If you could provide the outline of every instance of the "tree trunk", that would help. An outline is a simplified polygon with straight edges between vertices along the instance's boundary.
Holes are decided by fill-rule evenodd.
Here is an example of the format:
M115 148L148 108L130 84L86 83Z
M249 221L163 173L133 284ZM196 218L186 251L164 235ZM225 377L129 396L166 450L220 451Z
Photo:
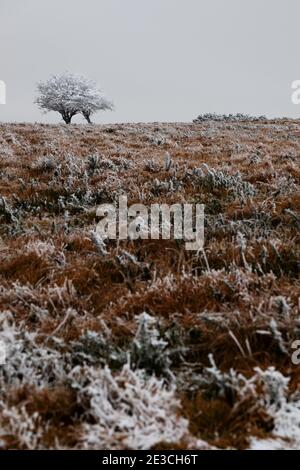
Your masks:
M63 119L66 124L70 124L71 122L72 116L68 113L61 113Z
M92 122L90 118L90 113L83 113L83 115L89 124L92 124Z

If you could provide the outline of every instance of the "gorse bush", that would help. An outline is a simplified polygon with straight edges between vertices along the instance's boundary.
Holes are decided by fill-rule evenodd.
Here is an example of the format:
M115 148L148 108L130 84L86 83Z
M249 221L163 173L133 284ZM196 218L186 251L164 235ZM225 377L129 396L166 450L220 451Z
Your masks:
M200 115L195 119L193 121L194 123L198 123L210 121L223 122L238 122L242 121L249 122L255 122L264 121L267 119L266 116L252 116L245 114L240 113L234 114L230 114L226 115L226 114L207 113L205 114Z

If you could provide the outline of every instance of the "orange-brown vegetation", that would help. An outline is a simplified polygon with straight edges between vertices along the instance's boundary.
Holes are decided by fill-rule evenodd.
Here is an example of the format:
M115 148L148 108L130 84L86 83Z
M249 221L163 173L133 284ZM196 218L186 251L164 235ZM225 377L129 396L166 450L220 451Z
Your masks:
M0 124L0 323L8 349L7 364L0 366L0 440L2 448L109 447L170 448L209 447L245 449L251 445L251 438L268 439L276 435L276 411L266 389L269 368L274 367L274 377L289 377L285 400L293 400L299 392L300 366L291 364L292 342L300 338L300 231L300 123L296 121L262 121L256 122L207 122L200 124L125 124L104 126ZM106 202L116 202L119 194L127 194L129 203L205 203L205 250L198 253L186 251L184 242L169 240L107 241L103 252L94 235L97 205ZM160 392L163 406L168 402L163 393L169 393L174 403L174 422L178 419L178 439L160 430L151 441L134 440L130 426L122 434L115 422L115 440L105 441L103 418L95 409L97 386L115 376L118 389L126 388L126 374L131 374L132 387L145 387L158 407ZM135 417L139 434L145 427L131 409L126 411L119 411Z

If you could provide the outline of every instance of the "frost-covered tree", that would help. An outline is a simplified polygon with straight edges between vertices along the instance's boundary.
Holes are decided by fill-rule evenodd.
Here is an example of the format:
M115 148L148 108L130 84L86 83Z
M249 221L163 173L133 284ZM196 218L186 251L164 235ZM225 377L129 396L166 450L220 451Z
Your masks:
M113 110L113 104L103 94L97 87L95 82L82 76L75 75L71 73L65 73L59 76L53 75L47 81L38 83L37 88L38 95L36 99L36 102L40 109L46 112L55 111L60 113L65 123L70 124L73 117L78 114L82 114L89 123L91 123L91 115L100 110Z

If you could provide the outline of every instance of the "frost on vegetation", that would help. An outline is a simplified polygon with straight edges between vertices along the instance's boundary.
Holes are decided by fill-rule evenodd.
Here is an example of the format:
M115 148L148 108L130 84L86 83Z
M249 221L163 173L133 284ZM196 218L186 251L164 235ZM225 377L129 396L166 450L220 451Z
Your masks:
M104 323L102 332L87 331L78 340L72 343L72 357L80 363L102 365L107 364L114 368L119 368L129 361L133 370L142 369L149 374L162 375L169 379L173 380L173 375L170 370L172 363L173 356L177 356L183 352L183 349L179 343L176 348L171 347L169 339L170 332L161 332L158 320L145 312L136 317L137 330L133 340L121 348L113 342L110 331Z
M108 158L102 157L95 155L86 160L81 159L73 155L66 154L57 161L54 169L51 173L51 177L48 183L49 187L53 190L56 197L42 200L33 197L29 204L26 201L26 208L29 209L41 210L41 207L49 209L63 211L70 210L73 212L83 212L88 210L88 206L92 206L101 202L111 200L114 193L111 189L120 185L120 180L115 174L117 169L125 169L130 166L130 162L123 158L117 159L113 161ZM92 184L91 177L101 171L110 168L114 170L112 174L108 174L100 187ZM34 182L38 185L38 179Z
M249 121L254 122L264 121L266 120L266 116L252 116L240 113L227 115L225 114L208 113L200 115L192 122L197 123L205 122L209 121L224 122L228 121L229 122Z
M93 154L88 157L87 162L87 169L90 176L92 176L95 174L100 174L103 170L107 170L118 171L123 169L126 170L132 166L132 162L124 157L120 157L112 159L98 154Z
M281 332L275 319L273 317L270 322L270 329L271 333L279 348L282 353L288 355L288 351L285 345L285 343Z
M41 258L46 259L50 262L56 262L61 266L66 263L65 255L62 249L58 250L56 248L52 241L48 241L36 240L33 239L27 243L24 248L12 252L12 257L17 253L18 256L21 251L24 255L33 254Z
M217 367L212 355L210 353L209 358L211 366L206 368L200 382L205 391L205 394L210 398L229 398L233 401L243 399L248 393L252 394L254 391L252 383L245 377L241 374L237 373L234 369L230 369L229 372L223 372Z
M55 169L53 169L51 178L49 181L49 187L53 188L57 197L55 201L51 200L38 201L32 200L27 209L33 209L40 203L48 209L51 209L64 211L68 209L82 212L86 210L86 206L93 205L101 195L102 189L99 191L98 189L94 190L90 185L88 172L84 163L81 159L77 158L72 155L64 155L55 165ZM39 205L37 208L40 209Z
M10 407L0 399L1 430L0 428L0 449L6 447L6 441L11 439L18 448L18 449L29 450L35 450L43 447L42 444L42 438L45 431L45 428L42 423L37 412L29 415L24 405L20 406L14 406Z
M55 177L67 177L70 179L80 179L83 177L88 177L85 173L85 167L83 161L79 158L72 155L66 155L60 159L60 163L56 166L55 173Z
M114 375L108 367L101 369L75 368L70 376L74 387L78 392L79 400L84 402L88 399L90 404L87 412L95 424L83 423L81 440L84 448L95 449L149 449L160 442L169 443L179 442L188 432L188 421L178 416L179 402L175 396L175 390L173 386L166 387L163 381L153 376L147 378L142 370L133 371L127 363L118 374Z
M270 448L284 447L299 448L300 444L300 398L297 394L289 395L289 377L285 377L281 372L277 371L274 367L270 367L264 370L258 367L254 369L254 376L247 378L232 369L228 372L222 372L216 365L212 356L210 355L211 366L205 369L203 375L198 378L198 382L204 389L206 394L209 398L213 398L217 397L229 399L235 404L248 397L252 396L255 400L256 406L261 408L273 419L274 425L272 431L271 438L267 440L263 440L251 439L251 447Z
M16 225L19 222L14 211L7 202L7 201L4 197L0 196L0 222L1 220L7 223L11 223Z
M272 297L273 305L275 306L280 317L285 318L289 318L290 313L292 308L290 302L290 300L283 296L277 296L273 298Z
M150 172L152 173L156 173L160 171L162 166L153 159L148 159L145 161L144 168L145 170Z
M53 171L56 167L58 163L57 158L52 155L47 155L49 156L42 156L37 159L32 165L32 169L37 170L43 172L48 172Z
M53 243L54 242L50 242L46 241L46 242L39 240L33 240L26 244L25 248L25 252L28 253L34 252L35 253L39 256L51 256L55 254L56 249Z
M11 132L6 132L5 134L4 132L3 139L9 144L16 145L20 145L20 143L16 135Z
M97 232L98 231L91 231L90 234L90 238L95 246L95 247L97 251L101 256L105 256L109 254L106 248L105 241Z
M157 178L156 177L152 184L151 190L154 195L158 195L164 193L168 193L178 191L182 188L182 183L174 176L168 179L169 180L162 181Z
M147 370L159 372L168 372L171 364L170 352L168 349L168 343L161 335L158 329L158 320L145 312L144 312L136 318L138 326L136 334L131 347L131 357L134 365L138 368L143 368Z
M122 350L115 345L112 340L110 331L104 323L103 325L103 332L87 331L76 341L72 342L72 357L73 361L80 364L97 365L108 365L115 368L118 368L126 363L128 356L128 351Z
M1 333L0 338L4 343L6 351L6 362L0 369L0 382L2 393L9 393L9 388L25 385L33 385L39 387L44 387L51 384L53 379L60 381L64 378L67 356L63 359L59 351L49 347L37 343L38 335L17 327L13 321L12 316L10 312L5 311L1 313L0 317Z
M194 168L193 172L194 178L196 176L198 185L204 188L209 190L216 189L222 189L230 191L234 196L240 199L253 196L255 195L255 188L251 183L243 181L240 173L238 172L232 175L216 169L210 167L206 164L202 164L200 168Z
M110 159L96 154L95 155L91 155L88 157L87 164L87 168L90 175L99 174L100 170L116 170L116 166L114 162Z
M20 305L25 306L32 304L37 304L41 301L51 299L51 301L65 308L71 305L74 300L76 301L78 297L76 290L71 280L66 279L64 283L60 286L55 285L34 287L29 285L25 285L18 282L12 283L11 287L7 288L0 285L0 299L6 301L8 300L13 301L17 300Z
M178 415L179 402L175 396L175 386L172 381L168 384L143 370L132 367L142 367L141 359L151 361L153 366L164 368L169 366L166 341L161 339L156 327L155 319L144 313L138 319L138 330L132 347L117 357L117 350L109 346L110 332L108 328L103 328L103 333L88 332L76 342L71 343L71 350L65 347L65 343L54 335L42 342L38 335L15 325L11 312L5 311L0 315L1 338L6 347L7 355L6 363L0 368L0 384L2 392L0 407L0 419L1 423L0 446L5 448L12 437L18 448L31 449L43 448L43 433L47 426L47 422L42 422L37 412L30 414L23 404L16 406L9 405L10 390L26 386L43 389L61 385L69 387L77 393L77 402L84 405L85 412L80 419L80 447L88 448L137 449L149 449L160 442L176 443L188 433L187 421ZM113 373L107 363L118 360L122 357L124 366L119 372ZM126 359L131 356L140 363L130 366Z
M259 367L255 369L258 383L263 386L263 402L269 415L273 417L274 421L274 428L272 432L273 440L263 441L253 440L252 447L269 448L299 448L300 444L300 401L299 396L295 395L290 397L288 395L288 388L289 378L284 376L273 367L271 367L263 372Z
M283 194L291 194L296 192L294 191L298 191L299 187L296 183L294 179L291 175L285 176L286 175L281 175L276 178L273 185L274 189L278 190Z
M169 146L171 143L171 141L169 140L164 136L160 134L155 134L157 135L152 135L148 136L148 140L150 144L157 146L160 146L168 144Z
M242 373L237 373L233 368L226 372L221 371L217 366L211 353L209 359L211 366L204 369L204 373L200 377L200 381L208 397L213 398L217 397L222 398L228 398L229 394L233 399L233 401L238 401L247 396L252 395L257 398L257 404L261 405L271 416L275 417L276 413L281 407L287 403L288 389L289 378L284 376L272 366L263 371L258 367L254 369L255 374L250 378L246 378Z
M91 124L91 115L100 110L113 110L113 104L103 94L97 87L95 82L84 77L67 72L59 76L53 75L46 81L38 83L37 89L38 95L36 99L36 103L41 110L45 112L54 111L59 112L66 124L69 124L74 116L81 113L87 121Z
M258 367L253 370L256 372L255 379L256 384L262 387L262 395L261 399L263 403L267 410L273 414L285 404L287 399L288 390L289 378L284 376L278 371L273 367L263 370Z

